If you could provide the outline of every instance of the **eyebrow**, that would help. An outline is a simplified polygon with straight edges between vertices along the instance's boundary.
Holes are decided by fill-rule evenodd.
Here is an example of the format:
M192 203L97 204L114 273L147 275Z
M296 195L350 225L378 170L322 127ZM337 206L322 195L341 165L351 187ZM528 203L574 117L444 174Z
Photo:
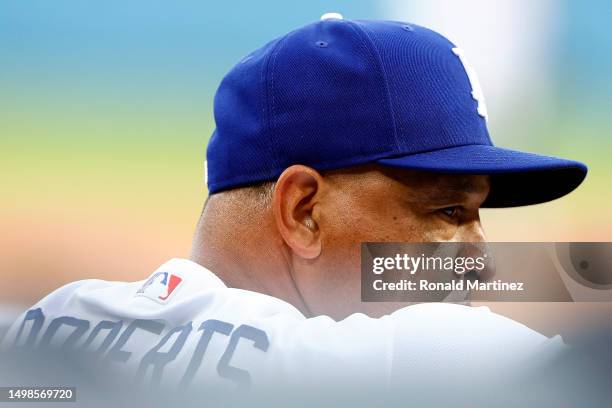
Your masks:
M412 190L419 195L421 200L427 200L428 202L439 203L460 202L466 200L470 194L486 193L486 187L479 183L475 183L474 180L467 177L458 177L451 180L432 180L431 184L420 186Z
M469 193L465 191L450 191L428 190L420 190L416 193L420 196L420 200L425 200L432 203L442 203L459 202L464 201L467 197Z

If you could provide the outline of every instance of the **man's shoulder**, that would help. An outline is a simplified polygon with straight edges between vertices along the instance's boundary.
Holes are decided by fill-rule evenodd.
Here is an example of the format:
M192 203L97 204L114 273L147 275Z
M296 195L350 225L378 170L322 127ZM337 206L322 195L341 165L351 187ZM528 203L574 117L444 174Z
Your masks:
M328 377L341 379L347 372L362 373L365 382L373 375L378 378L400 379L419 373L437 373L435 366L456 371L457 377L468 367L480 368L479 355L483 361L522 350L530 350L548 339L522 325L482 308L445 304L424 304L408 306L380 319L357 313L339 321L323 316L308 318L287 302L264 294L226 287L214 274L187 260L162 265L144 280L133 282L114 282L90 279L71 283L56 290L27 311L13 326L9 335L10 343L20 346L38 346L75 347L94 351L106 360L131 366L138 375L152 364L157 364L166 352L172 351L173 359L167 361L168 368L178 372L180 381L189 381L197 374L189 367L199 367L204 354L216 364L211 367L202 365L196 376L239 381L245 370L251 373L254 381L281 374L290 379L319 378L323 369ZM242 367L237 372L231 365Z
M549 338L521 323L491 311L488 306L472 306L448 303L422 303L400 309L389 316L398 338L410 337L415 341L419 339L427 340L427 348L434 349L442 341L444 348L456 348L465 351L469 349L477 349L481 353L489 347L496 349L507 346L506 350L536 347L540 344L549 340Z
M537 363L536 359L542 361L564 350L565 346L560 336L550 338L516 321L493 312L486 306L475 307L464 305L444 303L428 303L415 305L398 310L389 316L392 328L392 352L395 363L393 367L393 379L414 373L438 373L441 369L447 378L460 380L465 374L466 370L494 373L496 367L518 367Z
M220 279L203 267L188 260L175 258L163 264L142 280L131 282L88 279L71 282L51 292L31 307L19 317L8 331L6 338L16 338L25 329L33 328L42 335L50 330L60 332L55 326L85 324L90 330L99 324L120 321L124 326L136 321L162 321L167 330L192 322L193 326L210 319L225 321L234 325L267 322L282 315L288 323L306 319L295 307L279 299L259 293L226 287Z

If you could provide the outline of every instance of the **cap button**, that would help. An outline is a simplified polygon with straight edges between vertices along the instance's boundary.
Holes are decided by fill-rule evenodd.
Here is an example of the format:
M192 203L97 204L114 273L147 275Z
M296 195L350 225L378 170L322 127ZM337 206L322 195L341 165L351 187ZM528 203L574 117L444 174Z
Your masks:
M342 20L343 18L343 16L339 13L333 12L329 12L331 13L326 13L321 16L320 20L322 21L326 20L337 19Z

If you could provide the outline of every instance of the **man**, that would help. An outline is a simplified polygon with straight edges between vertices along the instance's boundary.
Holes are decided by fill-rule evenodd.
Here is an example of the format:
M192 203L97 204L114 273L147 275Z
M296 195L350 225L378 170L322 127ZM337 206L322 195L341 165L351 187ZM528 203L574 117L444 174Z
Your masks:
M276 384L281 380L290 384L383 384L414 391L433 386L442 374L446 383L460 385L468 373L507 374L522 361L559 350L559 338L549 339L526 327L481 308L443 304L401 305L360 301L360 242L374 242L485 241L479 217L480 207L507 207L545 202L575 190L587 173L582 163L493 147L487 131L485 102L474 73L461 50L439 34L419 26L387 21L347 21L334 12L271 42L244 58L224 78L215 97L216 128L206 152L209 196L196 231L190 260L171 259L144 281L130 283L89 280L69 284L43 299L14 324L3 344L20 348L87 349L138 381L187 389L195 383L225 387Z

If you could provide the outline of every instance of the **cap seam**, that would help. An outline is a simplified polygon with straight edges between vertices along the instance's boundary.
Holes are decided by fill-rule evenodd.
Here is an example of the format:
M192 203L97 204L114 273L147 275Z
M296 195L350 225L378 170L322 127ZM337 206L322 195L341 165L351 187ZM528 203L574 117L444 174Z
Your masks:
M399 140L395 115L395 112L392 101L386 71L382 62L382 59L378 50L374 43L365 29L356 21L351 21L347 20L348 25L354 30L359 37L365 47L370 49L370 53L374 55L383 80L384 89L384 93L387 99L387 103L391 120L394 139L397 149L403 148ZM364 36L370 46L367 46L364 40ZM360 35L360 33L364 34Z
M275 153L279 153L277 152L275 140L272 140L274 135L272 128L272 118L275 113L274 73L276 65L276 60L285 41L293 34L304 28L300 27L293 30L287 33L278 39L278 41L272 48L266 64L266 106L268 110L268 115L266 123L266 132L270 140L272 146L270 148ZM276 167L279 165L276 154L271 155Z
M467 146L493 146L492 144L474 143L466 143L462 144L458 144L450 146L440 147L434 148L415 151L407 153L405 152L395 152L394 156L384 157L387 158L402 157L404 156L421 154L450 149Z
M278 41L273 47L265 63L263 74L265 85L265 103L264 103L267 115L265 117L266 134L270 142L268 148L272 160L275 167L279 165L277 158L276 144L273 139L273 135L271 123L271 119L274 112L274 69L277 55L281 47L281 45L290 34L295 31L291 31L283 36Z

